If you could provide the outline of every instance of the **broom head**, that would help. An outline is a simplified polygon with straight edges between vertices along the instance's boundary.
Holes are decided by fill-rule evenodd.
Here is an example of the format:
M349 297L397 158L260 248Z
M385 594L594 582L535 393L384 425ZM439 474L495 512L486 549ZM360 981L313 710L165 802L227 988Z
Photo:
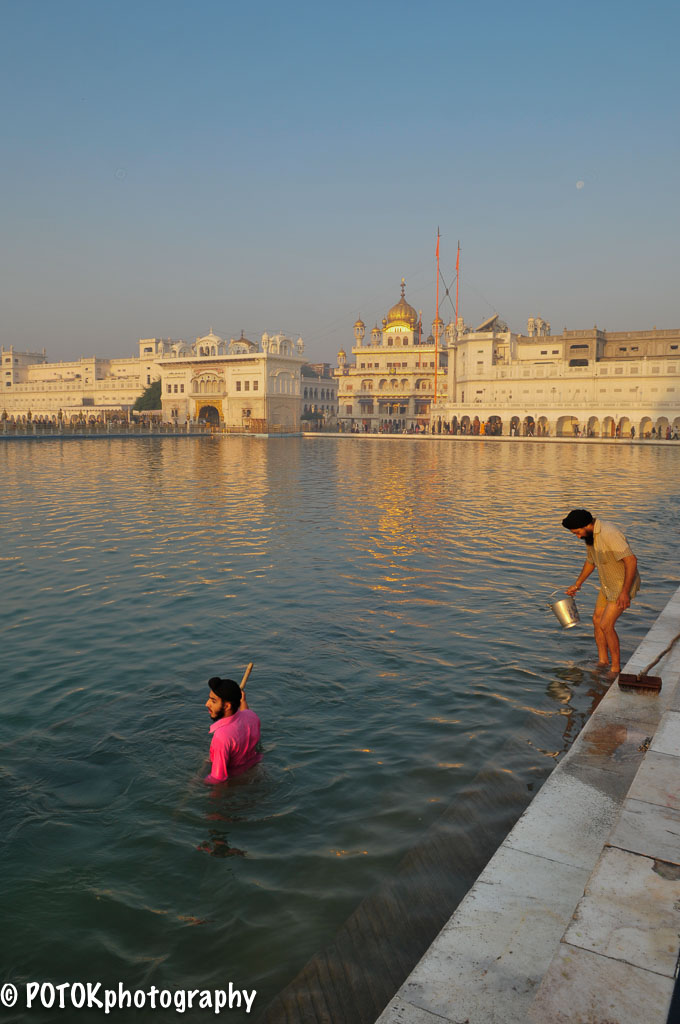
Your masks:
M618 679L619 688L623 690L636 690L653 693L660 693L662 686L662 681L661 677L655 676L649 676L642 674L638 675L633 673L620 673Z

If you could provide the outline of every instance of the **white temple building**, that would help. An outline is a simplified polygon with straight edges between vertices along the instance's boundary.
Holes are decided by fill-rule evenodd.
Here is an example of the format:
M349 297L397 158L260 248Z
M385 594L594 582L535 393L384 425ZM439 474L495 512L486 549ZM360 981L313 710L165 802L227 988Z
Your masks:
M72 422L78 420L93 421L128 417L136 400L149 385L160 380L163 421L179 423L201 420L228 429L299 431L301 407L301 367L305 363L303 339L293 340L282 334L263 334L259 344L244 337L226 340L211 331L193 343L158 338L140 339L138 357L114 359L91 357L69 362L49 363L45 352L19 352L12 347L0 349L1 388L0 415L5 419L25 419Z
M514 335L496 314L472 331L460 317L457 328L451 323L446 329L448 352L448 374L446 394L432 407L430 421L433 432L496 433L524 435L614 437L666 437L680 431L680 330L647 330L631 332L607 332L596 327L551 335L550 324L539 317L529 317L527 335Z

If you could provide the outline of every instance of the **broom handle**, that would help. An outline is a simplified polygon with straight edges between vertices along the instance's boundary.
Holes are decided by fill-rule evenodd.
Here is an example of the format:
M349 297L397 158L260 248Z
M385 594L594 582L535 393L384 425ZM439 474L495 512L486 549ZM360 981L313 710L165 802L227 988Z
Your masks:
M246 668L242 679L240 685L241 690L243 690L249 677L255 663L249 662Z
M663 651L639 674L638 678L647 675L650 669L654 667L672 648L678 639L680 639L680 633L678 633Z

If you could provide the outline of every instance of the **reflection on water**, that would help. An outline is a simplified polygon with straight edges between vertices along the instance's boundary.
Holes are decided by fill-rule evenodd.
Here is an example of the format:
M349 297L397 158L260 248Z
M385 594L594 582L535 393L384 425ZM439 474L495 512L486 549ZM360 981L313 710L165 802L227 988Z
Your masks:
M0 446L4 686L1 724L4 879L9 893L2 958L11 979L94 980L175 987L216 987L227 977L258 990L261 1005L288 980L447 808L447 829L495 829L494 780L507 776L524 792L535 791L607 689L587 623L596 589L579 595L583 626L563 632L546 604L551 590L574 582L584 549L559 524L568 508L584 506L621 524L640 560L644 590L620 622L623 650L630 653L673 590L678 536L678 453L672 449L472 444L387 443L362 439L262 439L233 437L15 443ZM200 781L209 742L204 683L214 673L238 674L249 660L256 662L248 697L262 718L265 758L255 771L211 790ZM462 817L463 795L478 815Z

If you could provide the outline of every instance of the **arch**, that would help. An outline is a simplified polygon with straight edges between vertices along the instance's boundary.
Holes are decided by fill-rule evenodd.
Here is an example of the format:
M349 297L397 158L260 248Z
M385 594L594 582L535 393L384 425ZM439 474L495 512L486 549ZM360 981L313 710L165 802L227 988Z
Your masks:
M610 437L615 436L616 427L614 419L610 416L606 416L603 421L602 428L602 437Z
M587 428L587 436L592 437L597 437L601 436L601 426L599 418L594 415L589 418Z
M622 416L616 428L617 432L617 436L624 437L630 437L631 420L626 416Z
M638 433L641 438L649 437L651 432L652 422L650 417L646 416L641 419Z
M525 436L529 436L533 437L535 433L535 420L531 415L527 415L524 419L523 424L523 431Z
M461 433L465 434L469 434L471 431L471 423L470 418L467 414L461 418L460 424L461 428Z
M220 418L218 410L213 405L203 405L200 409L198 418L207 422L212 426L219 426Z
M662 416L657 419L656 424L656 429L657 437L661 438L665 438L670 425L668 418L664 416Z
M387 387L387 383L388 383L386 379L381 379L379 383L379 389L384 391Z
M566 415L558 418L557 423L557 436L568 437L572 437L577 435L579 425L577 417L570 415Z

